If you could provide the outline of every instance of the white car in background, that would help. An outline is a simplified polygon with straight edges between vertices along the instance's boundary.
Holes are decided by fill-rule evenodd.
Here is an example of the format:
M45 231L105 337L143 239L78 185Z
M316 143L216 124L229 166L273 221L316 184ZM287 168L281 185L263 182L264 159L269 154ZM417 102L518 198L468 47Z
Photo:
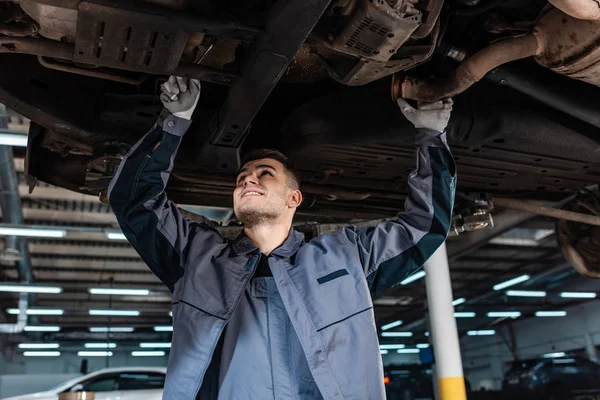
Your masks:
M58 400L61 393L86 391L95 393L95 400L161 400L166 372L166 368L142 367L131 367L127 368L112 368L102 369L84 376L75 378L44 392L23 395L2 399L5 400Z

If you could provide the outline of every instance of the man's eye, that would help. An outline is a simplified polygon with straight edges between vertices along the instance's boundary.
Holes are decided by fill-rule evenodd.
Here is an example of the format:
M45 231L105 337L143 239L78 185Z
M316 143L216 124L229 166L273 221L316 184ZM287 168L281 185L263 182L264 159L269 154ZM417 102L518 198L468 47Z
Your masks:
M273 175L270 171L263 171L261 174L261 176L266 174L270 176L274 176Z

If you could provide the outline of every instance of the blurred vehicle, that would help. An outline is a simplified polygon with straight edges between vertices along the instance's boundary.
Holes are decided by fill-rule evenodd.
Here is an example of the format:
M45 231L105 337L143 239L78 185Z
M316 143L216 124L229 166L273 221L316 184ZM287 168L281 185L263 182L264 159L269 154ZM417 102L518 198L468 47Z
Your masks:
M391 365L384 367L384 380L386 388L386 394L387 400L417 400L434 399L434 392L431 366L426 366L415 364L409 365Z
M166 368L128 367L130 368L107 368L70 380L44 392L29 394L7 398L3 400L58 400L61 393L86 391L95 393L95 400L161 400L166 372Z
M564 400L572 398L580 398L589 395L600 394L600 365L586 359L575 357L564 357L560 358L550 358L534 359L515 362L511 368L506 374L503 383L503 392L506 398L517 399L522 398L533 399Z

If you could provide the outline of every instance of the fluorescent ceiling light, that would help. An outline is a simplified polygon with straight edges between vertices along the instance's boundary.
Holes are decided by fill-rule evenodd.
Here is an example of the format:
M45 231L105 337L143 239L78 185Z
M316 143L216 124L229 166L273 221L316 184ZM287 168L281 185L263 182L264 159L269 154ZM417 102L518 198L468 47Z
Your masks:
M426 276L426 274L425 270L421 270L408 277L399 284L404 285L406 285L422 278Z
M157 342L155 343L149 342L145 343L141 343L138 345L142 348L171 348L171 343L167 342Z
M563 352L556 352L552 353L548 353L543 355L544 358L550 358L565 357L566 354Z
M59 348L59 344L55 343L20 343L17 348L24 349L54 349Z
M385 350L392 349L390 350L400 349L404 349L406 346L403 344L382 344L379 346L380 350Z
M524 282L530 279L530 275L521 275L523 276L516 277L498 284L493 287L494 290L501 290L508 287Z
M62 315L64 314L64 310L60 309L27 309L26 312L27 315ZM20 310L16 308L9 308L8 310L7 308L7 313L13 315L18 315L20 314Z
M146 296L149 294L149 290L145 289L133 289L111 288L91 288L88 290L90 294L103 295L123 295L142 296Z
M127 239L123 233L119 232L106 232L106 237L111 240L127 240Z
M131 354L133 356L165 356L165 352L163 351L132 351Z
M462 304L466 302L466 299L464 298L459 298L452 301L452 306L456 306Z
M96 349L104 349L115 348L117 347L116 343L85 343L84 346L85 348Z
M537 311L535 314L536 317L563 317L567 315L567 312L565 311Z
M392 322L385 325L381 326L381 330L386 330L391 329L395 327L399 326L404 322L400 320L397 321L393 322Z
M457 318L474 318L476 315L476 313L474 312L454 312L454 317Z
M430 333L429 335L429 332L425 332L424 335L424 336L429 337Z
M61 355L62 354L58 351L25 351L22 356L31 357L56 357Z
M81 357L110 357L114 354L110 351L80 351L76 354Z
M508 296L517 297L546 297L546 294L547 295L545 291L540 291L518 290L510 290L506 292L507 297Z
M89 330L93 333L107 333L109 332L114 333L129 333L134 331L134 327L90 327Z
M170 312L168 313L171 318L173 315L172 311L168 311Z
M489 312L488 311L487 316L493 318L517 318L521 316L521 312L515 311L498 311L496 312Z
M593 292L562 292L561 294L560 292L560 297L565 298L584 298L589 299L598 297L597 296L597 294Z
M89 310L89 315L96 316L139 316L140 312L139 311L131 310Z
M430 346L430 344L426 343L420 343L422 344L418 344L415 346L419 349L423 349L431 347Z
M472 330L467 332L467 335L472 336L484 336L495 335L495 330Z
M410 332L382 332L381 335L383 337L412 337L414 333Z
M380 354L388 354L388 350L380 350Z
M15 133L1 132L0 135L0 145L20 147L27 147L27 135L19 134Z
M28 332L56 332L60 331L60 327L56 326L25 326L24 330Z
M4 226L6 227L0 227L0 235L11 236L37 237L50 238L62 238L67 235L65 230L48 228L50 229L30 228L13 228Z
M0 284L0 292L30 293L58 294L62 292L62 288L58 287L44 286L32 286L28 285L26 286L22 285Z
M154 329L154 331L159 332L171 332L173 331L173 327L171 326L155 326Z
M408 349L400 349L396 350L396 352L402 354L415 353L419 353L420 351L420 349L412 348Z

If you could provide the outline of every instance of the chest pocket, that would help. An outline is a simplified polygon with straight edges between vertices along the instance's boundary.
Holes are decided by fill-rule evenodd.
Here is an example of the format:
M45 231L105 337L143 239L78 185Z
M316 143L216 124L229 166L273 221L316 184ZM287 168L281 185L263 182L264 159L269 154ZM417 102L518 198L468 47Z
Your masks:
M303 246L297 253L294 267L289 272L313 322L318 330L324 329L354 316L372 308L372 302L366 279L355 248L352 244L334 236L326 235Z

